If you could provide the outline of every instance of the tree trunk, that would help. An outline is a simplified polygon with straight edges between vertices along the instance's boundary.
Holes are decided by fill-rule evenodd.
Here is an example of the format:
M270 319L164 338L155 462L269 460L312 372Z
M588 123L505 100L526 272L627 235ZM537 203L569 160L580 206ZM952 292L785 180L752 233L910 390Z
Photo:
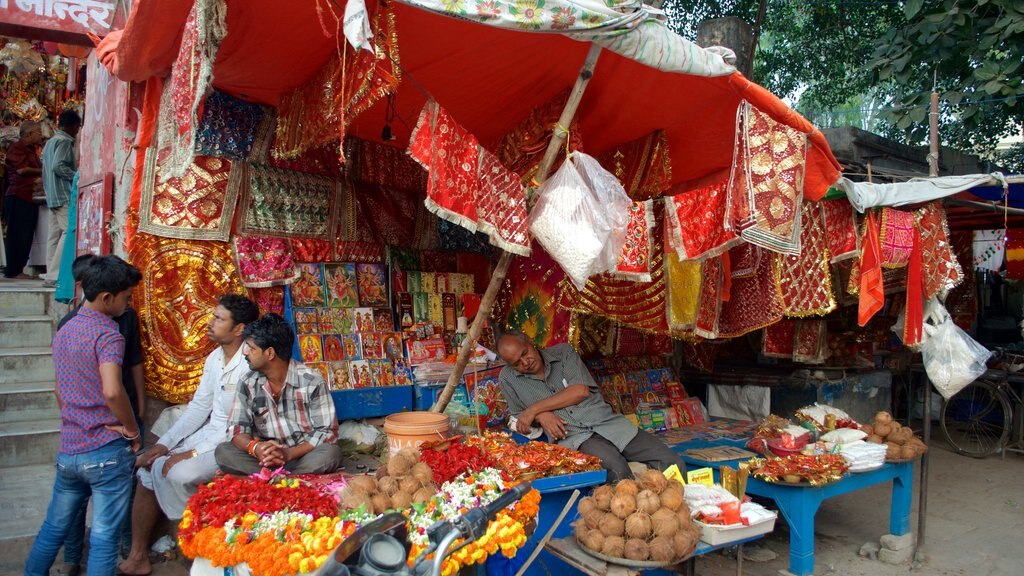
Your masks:
M705 20L698 25L697 42L701 47L720 46L732 49L736 55L736 69L748 78L752 77L752 64L750 58L753 35L751 26L740 18L732 16Z

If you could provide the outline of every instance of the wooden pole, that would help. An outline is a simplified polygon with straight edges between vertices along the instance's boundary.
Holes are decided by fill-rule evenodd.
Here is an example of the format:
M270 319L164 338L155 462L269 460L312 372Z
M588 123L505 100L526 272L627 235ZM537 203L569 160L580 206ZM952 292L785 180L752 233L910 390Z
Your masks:
M929 125L930 131L929 173L930 177L937 177L939 174L939 142L938 123L939 113L938 109L939 103L939 98L933 79L933 90L931 94L930 103Z
M479 308L467 335L460 348L453 371L437 401L431 408L431 412L443 412L450 401L463 374L480 335L484 324L489 317L499 290L505 279L514 254L503 251L493 271ZM551 140L538 169L535 179L538 185L546 180L558 154L562 151L565 140L568 135L567 128L571 123L587 86L591 78L602 47L592 43L557 125L554 127Z

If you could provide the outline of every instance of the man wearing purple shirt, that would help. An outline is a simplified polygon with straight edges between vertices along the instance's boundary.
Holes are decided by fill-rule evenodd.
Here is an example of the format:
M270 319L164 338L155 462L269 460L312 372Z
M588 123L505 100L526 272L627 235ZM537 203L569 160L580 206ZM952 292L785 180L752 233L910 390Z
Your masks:
M47 576L66 537L74 516L84 501L92 496L93 516L87 572L90 576L114 574L117 558L120 527L128 511L136 452L141 445L141 433L121 380L121 365L124 353L124 341L113 318L122 315L130 302L132 289L142 277L137 269L116 256L102 256L92 260L81 276L81 284L86 300L75 317L67 322L55 335L52 346L56 375L56 392L62 418L60 451L56 463L56 477L47 514L27 560L24 575L29 576Z

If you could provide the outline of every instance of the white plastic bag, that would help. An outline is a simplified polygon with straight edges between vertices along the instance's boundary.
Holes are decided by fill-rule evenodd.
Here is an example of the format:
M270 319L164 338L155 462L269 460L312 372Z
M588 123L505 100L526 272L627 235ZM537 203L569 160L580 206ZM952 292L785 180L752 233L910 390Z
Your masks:
M929 336L921 342L921 350L925 369L929 378L943 397L949 399L968 384L984 374L987 369L986 363L991 355L990 351L957 326L941 304L928 316L933 323L925 322L924 331Z
M596 159L575 151L569 156L556 173L549 178L540 189L540 197L530 216L530 232L563 269L577 288L582 290L591 275L614 269L617 265L629 220L628 210L632 202L615 177L602 168Z

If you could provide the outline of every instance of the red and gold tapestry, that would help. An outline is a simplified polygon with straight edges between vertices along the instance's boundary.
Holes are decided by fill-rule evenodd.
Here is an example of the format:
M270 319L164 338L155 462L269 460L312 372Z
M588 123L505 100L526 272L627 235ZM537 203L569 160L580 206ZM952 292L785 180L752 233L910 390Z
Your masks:
M547 148L569 95L568 88L553 97L546 103L536 108L513 129L509 132L494 146L485 147L495 150L500 163L521 178L522 183L529 183L534 177L539 164ZM571 152L582 148L582 136L578 125L578 121L575 117L568 128L568 147ZM560 157L551 168L551 173L557 171L561 161Z
M921 237L922 263L925 298L931 298L942 292L949 292L963 280L963 273L951 248L945 210L939 200L928 204L916 211L917 224ZM1010 259L1008 250L1007 254L1008 276Z
M770 253L766 253L757 246L746 242L743 242L729 250L729 266L731 278L746 278L751 276L756 273L757 268L762 257L770 257Z
M769 358L792 359L794 354L794 350L796 330L796 326L799 321L794 319L783 318L783 319L764 328L762 344L762 355Z
M653 200L634 202L629 211L630 219L626 232L626 237L621 251L616 269L615 275L622 278L648 283L651 279L650 269L651 231L654 223L653 208Z
M835 263L857 257L859 253L859 237L857 227L856 214L852 206L846 198L831 200L823 200L819 202L822 206L824 211L824 223L828 249L831 256L831 262Z
M715 339L719 337L719 328L722 303L722 292L724 285L724 267L720 258L714 257L703 260L701 274L701 288L696 321L694 327L694 333L702 338Z
M1018 229L1008 229L1006 233L1006 248L1005 252L1006 278L1010 280L1024 280L1024 230ZM924 218L922 216L922 236L924 233L923 222Z
M521 331L532 339L541 348L568 341L571 312L559 308L556 303L559 286L565 278L564 270L538 245L534 244L531 258L514 258L494 308L495 318L505 326Z
M232 244L235 260L243 285L249 288L262 288L289 284L298 279L299 273L294 264L290 245L287 239L263 237L245 237L236 235L232 240Z
M802 317L827 314L836 308L837 304L833 293L830 261L824 225L823 209L820 202L803 201L803 224L800 235L801 253L797 255L778 254L773 257L775 264L775 281L782 296L786 317Z
M244 178L240 220L238 231L246 234L276 237L296 237L329 240L334 229L337 204L341 197L341 182L327 178L298 172L291 172L265 166L236 162L235 170L244 167L247 174Z
M285 289L282 285L263 288L253 288L249 289L250 298L258 305L261 315L272 312L283 316L284 312L284 293Z
M418 163L409 156L404 149L380 143L366 141L348 137L345 142L346 155L349 159L347 169L351 178L355 181L391 188L421 192L427 188L427 174Z
M630 198L639 201L660 197L670 184L672 171L667 141L663 130L656 130L648 135L629 142L609 152L597 157L601 165L616 176Z
M822 364L826 358L826 323L824 319L814 319L808 318L799 320L796 323L793 358L795 362L811 364Z
M671 196L666 196L666 215L670 245L681 259L702 259L717 256L741 242L740 238L732 232L725 229L724 223L726 216L727 201L726 188L727 182L721 182L717 184Z
M147 393L161 400L176 404L189 401L199 383L205 359L215 346L206 336L206 328L219 298L226 293L245 293L227 243L162 238L139 232L135 237L129 257L132 262L141 263L142 278L133 295L140 322L143 346L144 367L147 375Z
M761 256L755 274L749 277L732 279L729 302L722 302L719 323L719 338L734 338L775 323L783 317L784 311L783 300L776 286L774 272L774 258Z
M915 224L914 213L890 208L883 208L879 230L879 238L881 266L885 268L903 268L909 263L914 243L914 230Z
M693 343L689 342L682 343L683 358L684 362L689 366L706 373L712 373L720 347L712 343L702 342Z
M332 260L332 247L331 243L325 240L302 238L293 238L289 240L294 260L298 262L324 262Z
M738 230L745 240L770 250L787 254L798 254L800 250L799 240L807 148L807 135L776 121L745 101L739 106L736 150L733 171L729 184L729 193L731 216L728 222L733 230Z
M148 154L145 163L142 186L139 231L163 237L185 239L227 241L230 237L233 220L242 179L240 173L232 170L232 162L226 159L209 156L197 156L182 177L173 177L161 183L158 173L163 169L157 168L157 154Z

